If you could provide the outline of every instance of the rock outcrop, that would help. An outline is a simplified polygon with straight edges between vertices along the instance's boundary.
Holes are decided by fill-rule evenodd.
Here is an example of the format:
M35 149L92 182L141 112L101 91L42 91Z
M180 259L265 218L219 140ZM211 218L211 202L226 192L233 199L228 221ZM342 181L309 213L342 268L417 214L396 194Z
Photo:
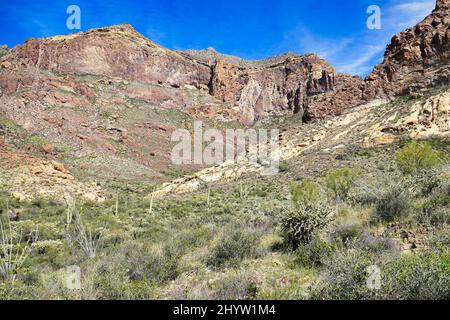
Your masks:
M365 94L369 97L379 94L374 88L382 87L386 95L402 95L423 88L441 85L446 85L450 83L450 0L438 0L434 11L424 19L421 23L402 32L394 36L387 48L383 62L379 65L375 67L374 71L367 77Z
M331 66L314 54L303 56L289 54L263 61L252 62L248 61L243 61L238 64L220 58L214 63L210 88L210 94L224 102L230 102L237 105L242 113L240 121L248 125L252 124L256 119L270 115L282 114L288 112L297 113L305 110L310 96L333 90L335 88L337 73Z
M334 90L313 98L308 105L308 113L311 118L319 118L329 115L336 115L341 114L343 110L363 104L375 99L383 98L389 98L414 92L426 88L450 84L450 0L437 0L436 9L419 24L396 35L392 38L391 43L387 46L383 62L375 67L372 73L367 76L363 81L357 78L347 82L341 89Z

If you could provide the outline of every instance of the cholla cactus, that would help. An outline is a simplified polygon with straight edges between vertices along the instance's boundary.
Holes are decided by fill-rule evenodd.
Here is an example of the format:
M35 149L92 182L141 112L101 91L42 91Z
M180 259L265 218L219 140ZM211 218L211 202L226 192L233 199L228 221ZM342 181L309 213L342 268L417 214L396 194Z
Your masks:
M72 198L68 203L68 205L66 211L66 229L68 229L73 220L74 213L76 209L76 204L74 200Z
M6 222L6 226L0 218L0 278L13 282L16 280L17 274L29 255L30 249L30 238L37 238L37 230L35 237L31 233L28 241L24 245L22 244L23 236L22 230L13 230L13 229L9 215L7 215Z
M331 221L335 210L323 201L319 201L312 205L287 206L282 208L280 226L281 224L281 232L286 244L293 249L295 249L301 244L310 242L315 234L327 226Z

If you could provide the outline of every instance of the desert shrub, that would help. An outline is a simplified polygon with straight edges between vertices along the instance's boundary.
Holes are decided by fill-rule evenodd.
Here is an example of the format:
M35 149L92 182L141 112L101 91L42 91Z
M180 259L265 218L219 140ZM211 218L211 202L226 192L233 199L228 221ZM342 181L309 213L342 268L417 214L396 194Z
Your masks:
M290 167L288 162L285 160L284 160L279 163L279 171L281 172L285 172L289 171Z
M320 281L311 290L311 299L339 299L352 300L375 299L449 299L450 295L450 259L449 254L439 254L431 252L416 255L412 254L404 255L392 260L384 260L380 256L358 248L357 250L338 252L324 263L324 273ZM372 291L367 285L369 274L367 269L371 266L377 266L380 270L380 288Z
M311 205L315 203L318 199L320 194L317 184L312 181L308 179L304 179L299 183L292 183L290 187L290 192L292 197L292 201L297 204L302 204Z
M327 259L331 256L334 251L334 247L328 243L317 236L309 243L304 244L300 244L294 253L294 263L306 267L320 267L324 262Z
M342 223L334 224L330 231L330 237L333 242L339 245L346 247L348 243L349 243L357 239L362 235L363 231L362 227L358 223L350 222L344 222Z
M417 215L417 222L437 226L450 223L450 211L448 208L438 207L431 207L427 204L422 208L420 209Z
M324 182L327 187L332 191L334 197L342 200L346 198L349 192L354 185L357 179L361 175L360 171L356 169L347 168L338 169L332 170L327 173L324 178Z
M411 182L417 191L418 195L426 196L430 195L433 191L438 189L443 186L444 182L443 178L440 171L435 168L430 168L432 169L419 171L413 176L413 180Z
M444 155L441 151L434 150L431 144L424 142L412 141L396 152L396 161L398 166L403 173L410 174L417 172L421 170L426 170L434 167L442 163Z
M450 185L440 188L431 194L426 200L418 211L417 216L418 222L423 223L434 225L440 225L445 224L450 222Z
M377 290L370 290L367 284L368 274L367 269L369 266L376 265L376 257L368 252L363 250L357 250L349 251L345 250L343 251L338 251L324 262L323 273L321 279L312 289L310 297L313 299L324 300L332 299L335 300L352 300L373 299L377 297Z
M397 256L400 251L399 245L396 241L386 237L377 237L370 234L364 231L363 231L359 237L349 243L349 247L355 249L359 249L367 251L376 254L389 254L392 256Z
M240 261L249 258L256 258L261 255L260 242L260 238L261 236L259 232L248 229L236 228L238 229L226 229L221 236L217 244L213 248L207 260L207 266L221 267L223 266L228 267L237 266Z
M392 221L408 214L410 210L410 198L409 193L407 189L403 189L399 186L388 186L384 192L380 195L376 202L375 209L375 215L378 220L385 221Z
M214 287L208 298L212 298L216 300L249 300L256 299L258 291L259 284L257 279L254 274L248 271L237 271L239 272L232 273L228 275L224 278L219 281Z
M450 230L448 226L447 226L442 229L436 232L428 239L427 240L427 246L429 247L435 252L439 254L449 254L450 250Z
M431 252L418 255L405 255L385 267L383 271L383 290L388 299L394 299L435 300L439 299L446 300L450 299L450 254L438 254Z
M81 215L77 214L73 220L73 225L67 230L66 235L67 240L70 246L77 246L87 257L91 259L95 258L97 254L99 249L103 246L104 236L104 230L100 228L93 229L92 227L86 225L82 219Z
M114 248L106 258L102 259L102 268L110 274L117 274L117 276L130 281L143 281L152 285L160 285L164 284L168 281L173 280L180 274L179 261L181 257L179 250L170 244L166 244L162 248L150 247L135 241L128 241L121 244L118 248Z
M173 280L179 275L179 263L180 255L170 247L164 247L162 252L152 252L148 257L144 269L144 273L145 279L149 280L157 284L163 284L168 281Z
M300 244L306 244L310 242L315 234L319 232L329 224L332 218L334 210L329 205L322 201L320 201L313 205L286 206L282 208L281 212L280 221L281 235L287 247L294 250L297 249Z

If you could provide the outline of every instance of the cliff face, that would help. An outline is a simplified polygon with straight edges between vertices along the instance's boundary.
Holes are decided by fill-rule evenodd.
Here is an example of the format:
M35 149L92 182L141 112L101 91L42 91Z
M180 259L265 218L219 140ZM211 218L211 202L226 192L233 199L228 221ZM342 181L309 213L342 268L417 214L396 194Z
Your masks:
M419 24L404 31L394 36L391 41L386 50L384 60L380 65L376 66L374 70L366 79L367 87L365 94L370 97L378 93L373 89L380 86L383 87L385 94L402 94L422 88L438 85L449 84L450 80L450 0L438 0L434 11Z
M203 51L184 50L183 54L210 65L212 69L212 75L210 83L210 92L215 98L235 106L240 110L240 121L245 124L250 125L257 119L272 115L303 112L307 119L308 104L315 96L347 86L355 82L361 81L361 79L342 74L338 74L335 69L324 60L313 54L305 55L299 55L288 53L263 60L252 61L244 60L231 56L221 54L211 48Z
M246 124L252 124L257 118L289 112L296 113L303 111L307 105L309 96L332 90L334 89L336 82L336 71L323 60L314 55L304 56L291 55L287 57L284 56L267 61L257 63L245 62L236 65L220 58L214 65L210 87L210 94L224 102L231 102L236 104L242 112L241 121Z
M315 55L302 56L291 54L287 54L259 61L247 61L231 56L223 55L212 49L200 51L172 51L155 44L138 33L130 25L119 25L66 36L59 36L43 39L29 39L24 45L15 47L3 59L3 70L0 76L0 87L3 92L11 94L24 87L39 87L46 77L43 72L73 76L78 75L101 76L181 89L186 87L198 89L201 94L208 93L220 103L224 104L222 109L229 108L234 112L224 112L249 126L257 119L265 116L300 112L306 109L309 97L333 90L348 79L338 74L329 64ZM192 101L179 100L178 94L167 97L167 90L155 88L144 95L152 102L159 103L163 100L171 100L174 108L178 102L180 109L187 109L193 105ZM202 106L195 105L196 110L201 110Z

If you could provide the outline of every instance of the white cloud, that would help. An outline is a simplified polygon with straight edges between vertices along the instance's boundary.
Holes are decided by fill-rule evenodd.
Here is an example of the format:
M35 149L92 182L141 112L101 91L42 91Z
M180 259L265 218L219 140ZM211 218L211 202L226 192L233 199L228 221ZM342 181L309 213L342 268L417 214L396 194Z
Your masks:
M382 61L384 51L393 35L415 25L424 19L434 8L435 4L435 0L416 0L412 1L404 0L391 0L391 2L381 7L381 12L382 26L381 30L370 30L364 27L347 36L341 37L332 37L331 35L321 34L313 31L304 26L300 26L285 34L284 39L276 51L294 51L303 54L312 52L317 54L329 62L340 72L360 75L364 76L371 72L374 66Z
M370 45L363 49L364 52L356 57L356 59L349 63L345 64L340 64L336 65L337 70L344 73L363 75L371 71L374 67L372 63L373 59L377 57L381 53L385 50L385 45L380 45L374 46Z
M388 30L395 30L394 33L400 31L399 29L404 29L412 26L418 23L426 17L434 9L435 5L435 0L422 0L420 1L406 2L398 4L394 4L387 7L384 18L385 26Z
M314 34L306 28L302 27L297 27L294 31L290 32L285 35L285 42L290 44L294 43L297 51L303 53L314 53L321 57L325 59L329 59L338 54L354 41L350 38L334 38L322 37L316 34Z

